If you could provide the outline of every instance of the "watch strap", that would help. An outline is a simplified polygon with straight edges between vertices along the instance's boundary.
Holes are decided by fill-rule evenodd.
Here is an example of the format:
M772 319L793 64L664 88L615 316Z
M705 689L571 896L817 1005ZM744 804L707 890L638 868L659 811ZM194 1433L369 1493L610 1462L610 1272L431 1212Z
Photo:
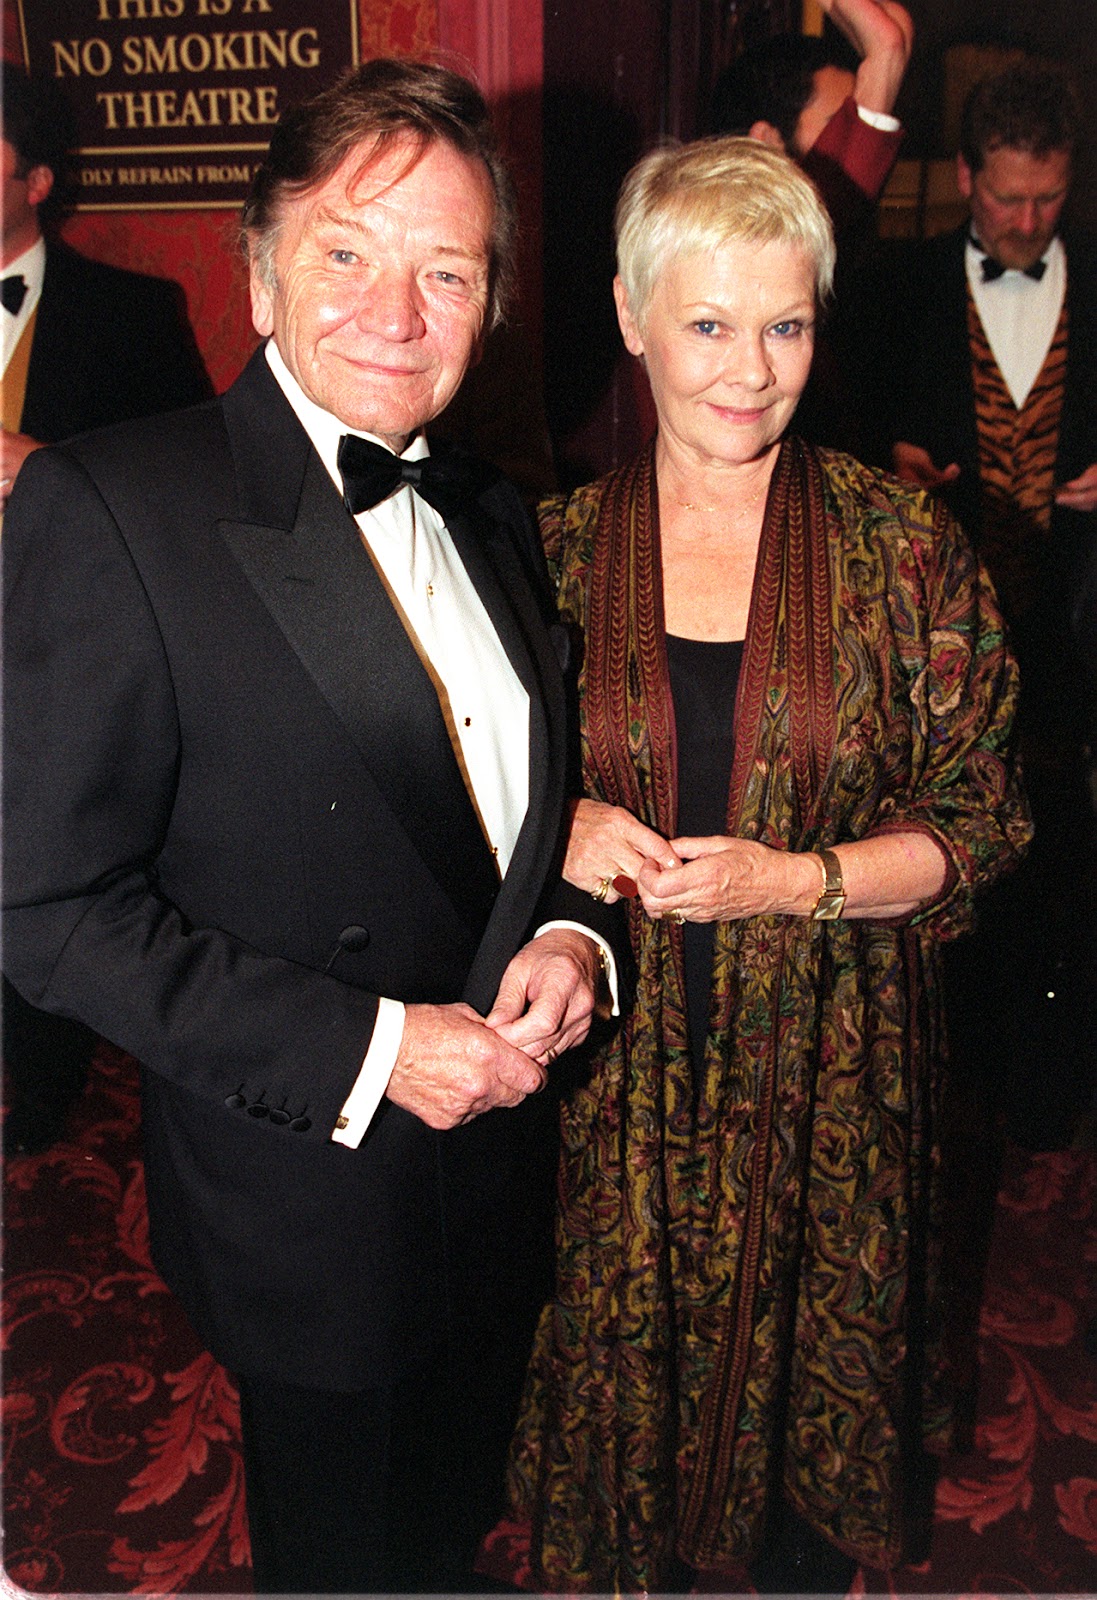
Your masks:
M819 897L811 914L811 921L836 921L841 917L846 898L840 860L831 849L822 849L817 852L821 862L823 882Z

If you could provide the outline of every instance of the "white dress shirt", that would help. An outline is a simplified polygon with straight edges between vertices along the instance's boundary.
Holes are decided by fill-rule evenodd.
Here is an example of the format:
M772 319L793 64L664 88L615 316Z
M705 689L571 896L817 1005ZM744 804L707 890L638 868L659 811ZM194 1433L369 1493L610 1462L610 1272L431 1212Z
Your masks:
M982 265L984 254L969 238L965 255L967 278L992 352L1016 407L1021 409L1042 368L1056 332L1066 292L1067 271L1066 254L1060 239L1054 238L1044 256L1045 270L1039 282L1017 269L1009 269L991 282L983 282Z
M447 700L471 791L501 875L507 870L528 805L529 696L512 667L488 615L438 513L406 484L356 520L364 542L402 611ZM401 1002L382 996L374 1032L361 1069L331 1138L357 1148L387 1087L402 1038L405 1010ZM267 362L341 495L343 491L337 460L340 439L351 430L304 395L272 339L266 345ZM417 435L402 454L406 460L430 455L425 437ZM616 1003L616 983L609 951L611 989ZM385 440L364 433L377 443L388 448ZM605 942L582 928L604 948ZM560 922L545 926L579 926Z
M40 237L31 247L0 272L0 278L22 275L28 288L18 314L13 314L5 309L0 309L0 327L2 359L0 374L6 373L11 357L40 300L45 270L46 250L44 239Z

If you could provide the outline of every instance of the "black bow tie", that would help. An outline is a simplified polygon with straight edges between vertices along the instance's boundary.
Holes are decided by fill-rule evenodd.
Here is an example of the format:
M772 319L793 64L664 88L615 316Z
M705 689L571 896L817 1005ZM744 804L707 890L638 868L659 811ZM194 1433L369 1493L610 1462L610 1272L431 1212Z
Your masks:
M484 484L484 469L475 458L447 454L415 460L404 460L383 447L356 435L343 435L339 444L337 460L344 487L344 502L354 515L370 509L405 483L422 496L444 519L468 507Z
M14 274L3 278L0 282L0 302L7 311L14 315L18 315L24 301L28 288L25 278L20 274Z
M978 240L971 236L971 243L982 255L982 279L984 283L994 282L1004 275L1008 268L995 258L985 252ZM1041 281L1046 271L1047 265L1046 261L1041 259L1024 268L1018 269L1027 277L1037 282Z

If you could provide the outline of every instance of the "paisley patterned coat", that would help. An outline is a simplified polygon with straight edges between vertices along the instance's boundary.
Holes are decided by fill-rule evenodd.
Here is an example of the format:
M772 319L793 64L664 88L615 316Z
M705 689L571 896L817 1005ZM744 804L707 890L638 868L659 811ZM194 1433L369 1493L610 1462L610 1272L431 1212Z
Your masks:
M900 1557L909 1469L926 1442L944 1443L949 1416L934 1298L938 1093L943 1047L936 946L971 925L973 893L1015 862L1031 832L1008 744L1018 684L993 594L956 524L937 502L843 456L786 440L770 487L737 697L727 831L779 849L810 850L893 830L926 830L945 850L948 880L936 904L901 922L760 916L717 925L708 1042L699 1082L688 1058L680 929L628 907L639 984L635 1006L564 1105L556 1293L540 1325L511 1463L512 1507L533 1523L533 1580L547 1590L658 1590L674 1554L701 1570L751 1556L759 1544L767 1489L777 1476L797 1512L847 1554L883 1566ZM676 833L675 737L664 642L654 452L542 510L542 532L558 577L560 610L585 640L579 687L586 793L626 807L668 837Z

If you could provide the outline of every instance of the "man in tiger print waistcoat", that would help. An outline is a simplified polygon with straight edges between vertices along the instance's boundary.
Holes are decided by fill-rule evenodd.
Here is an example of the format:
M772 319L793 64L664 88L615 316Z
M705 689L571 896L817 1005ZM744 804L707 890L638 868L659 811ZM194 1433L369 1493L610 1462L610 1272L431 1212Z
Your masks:
M901 477L942 493L971 534L997 586L1022 667L1021 735L1038 839L1025 869L984 909L981 934L958 953L954 1030L960 1062L971 1061L1004 1094L1011 1132L1038 1148L1062 1143L1092 1090L1095 1028L1087 998L1097 977L1092 921L1095 878L1094 819L1087 784L1087 745L1097 721L1071 628L1071 609L1097 528L1097 246L1058 225L1069 189L1078 122L1075 94L1062 69L1027 58L977 84L964 107L957 181L972 210L969 224L917 247L894 294L892 428L894 467Z

